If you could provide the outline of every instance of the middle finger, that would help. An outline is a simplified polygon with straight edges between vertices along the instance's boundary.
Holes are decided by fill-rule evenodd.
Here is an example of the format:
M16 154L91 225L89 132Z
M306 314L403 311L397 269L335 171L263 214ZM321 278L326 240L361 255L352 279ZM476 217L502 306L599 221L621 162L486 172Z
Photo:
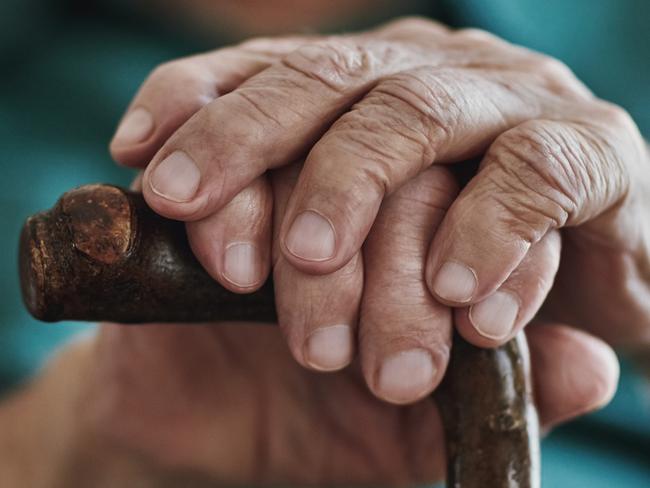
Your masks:
M366 269L366 281L362 301L359 340L363 372L370 389L378 396L393 403L402 404L414 402L431 392L441 379L446 368L451 344L452 317L451 310L433 299L424 282L424 261L429 243L446 210L458 191L457 182L445 168L433 167L402 187L384 203L363 250Z

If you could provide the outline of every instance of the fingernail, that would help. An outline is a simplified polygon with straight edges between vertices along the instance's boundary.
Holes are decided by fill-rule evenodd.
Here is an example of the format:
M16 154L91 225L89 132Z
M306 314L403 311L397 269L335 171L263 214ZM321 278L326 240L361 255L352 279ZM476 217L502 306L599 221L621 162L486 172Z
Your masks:
M431 386L436 372L430 355L425 349L414 349L395 354L384 361L380 369L378 383L379 393L386 399L395 403L406 403L418 400Z
M329 259L334 255L335 247L335 236L334 231L329 221L319 214L313 211L304 211L296 217L287 235L286 242L287 249L296 256L303 259L313 261L321 261Z
M484 300L471 306L469 312L469 319L479 334L487 338L497 340L505 339L513 330L520 306L518 300L513 294L502 291L496 291L495 293Z
M340 369L348 365L352 357L353 350L352 331L348 325L336 325L317 329L309 335L305 343L305 361L314 368L323 371L332 371Z
M452 261L448 261L443 264L435 278L433 285L434 292L441 298L447 300L460 303L469 301L472 297L478 285L477 278L474 272L468 267L460 263Z
M248 243L234 243L227 246L224 255L224 269L223 274L225 279L237 286L242 287L249 287L259 283L261 272L261 264L258 250L255 245Z
M154 170L150 180L151 187L154 192L166 199L178 202L185 202L191 200L196 193L200 182L200 172L197 166L191 158L184 151L175 151L160 162Z
M132 144L144 141L151 133L154 127L153 117L149 111L143 108L136 108L128 113L120 123L113 138L113 142L120 145Z

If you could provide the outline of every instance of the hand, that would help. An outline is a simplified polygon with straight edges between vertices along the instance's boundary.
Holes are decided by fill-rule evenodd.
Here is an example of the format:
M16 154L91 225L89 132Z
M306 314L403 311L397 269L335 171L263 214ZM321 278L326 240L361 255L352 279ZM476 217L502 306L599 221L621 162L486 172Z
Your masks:
M79 344L55 361L30 389L0 407L0 481L9 486L45 486L77 484L92 486L140 485L144 486L283 485L404 485L435 481L443 475L440 425L436 405L428 400L400 409L375 399L364 384L365 357L338 373L318 376L296 365L276 327L241 323L206 325L104 325L92 341ZM443 168L432 168L400 188L385 202L367 242L368 278L361 303L362 321L370 326L361 342L366 345L395 333L393 325L412 324L405 335L394 336L394 348L450 333L450 311L432 299L421 278L428 241L453 195L450 177ZM602 405L611 398L617 381L617 362L612 350L597 338L558 324L537 324L527 330L532 359L535 397L544 428ZM275 281L286 291L277 296L280 315L301 319L308 328L312 316L321 317L347 310L346 297L361 297L358 267L325 276L300 275L280 257L275 267ZM282 214L299 168L297 164L273 175L276 211ZM403 383L392 377L394 390L404 396ZM32 426L34 436L24 430L24 425ZM293 299L298 309L289 308ZM401 218L408 209L409 219Z
M266 324L140 325L136 326L102 325L99 335L68 368L85 373L74 426L83 428L83 442L76 446L84 455L74 464L68 464L76 482L92 486L132 485L138 480L144 486L204 486L412 486L430 484L444 477L444 449L438 410L434 401L424 401L408 407L394 407L373 397L366 388L357 363L338 374L322 375L311 373L294 362L278 329ZM612 351L604 343L584 333L558 325L528 327L527 334L535 369L533 381L543 428L590 409L603 402L615 387L616 379L606 367L616 361ZM57 413L50 400L44 397L40 404ZM47 425L52 425L52 416L40 415Z
M190 237L201 261L223 284L239 291L252 290L262 282L269 268L269 212L257 213L252 225L224 224L219 212L243 187L242 205L252 210L254 199L269 199L263 171L288 164L310 151L281 221L279 250L283 260L296 271L320 274L353 267L384 196L433 163L451 163L487 152L479 173L456 201L433 240L427 263L426 283L440 301L458 307L455 319L462 334L477 345L492 346L511 338L536 313L551 285L559 243L554 228L573 224L579 242L589 242L587 259L576 259L561 269L561 281L580 302L556 299L548 303L553 315L602 333L620 343L635 343L648 334L643 271L647 266L647 231L626 224L649 205L641 189L648 178L640 173L647 156L635 127L622 111L594 98L562 64L477 31L452 31L432 22L409 18L359 36L259 40L170 64L155 72L134 101L111 146L115 158L126 164L145 166L144 193L150 205L163 215L197 222L188 227ZM398 336L432 355L436 373L444 369L447 334L429 330L424 341L421 328L410 334L404 319L383 342L394 344ZM642 293L629 293L629 287L593 284L591 261L602 258L600 266L617 269L617 285L633 282ZM308 347L303 327L279 320L288 331L298 361ZM311 330L333 323L326 314L309 316ZM612 233L613 250L591 243ZM562 155L577 147L580 158L560 160ZM367 367L370 388L378 368ZM599 169L596 178L589 178L588 163ZM364 351L364 315L360 326L362 358ZM381 354L369 363L384 364L389 356ZM296 232L293 223L305 224L307 232ZM603 290L617 296L602 300ZM522 156L539 156L536 161L523 160Z

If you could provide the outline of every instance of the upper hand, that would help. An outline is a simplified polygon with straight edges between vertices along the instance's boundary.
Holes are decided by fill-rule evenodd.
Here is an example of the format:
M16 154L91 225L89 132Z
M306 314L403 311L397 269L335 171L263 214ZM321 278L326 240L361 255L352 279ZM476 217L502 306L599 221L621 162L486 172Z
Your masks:
M433 237L442 216L428 224L432 241L426 262L426 285L441 302L458 307L456 321L461 333L474 344L491 346L508 340L536 313L551 286L560 253L555 229L570 225L568 259L560 270L559 292L548 305L554 317L594 329L611 339L631 343L648 336L647 302L648 230L641 222L647 203L647 154L635 126L623 111L597 99L560 63L477 31L453 31L433 22L409 18L361 35L321 38L264 39L165 65L153 74L134 101L111 147L115 158L127 164L146 166L143 191L150 205L162 215L192 221L188 233L200 260L217 279L235 291L252 290L263 281L270 266L270 192L262 173L310 154L277 222L280 229L276 256L298 276L356 269L350 276L360 276L358 250L366 239L384 197L431 164L451 163L485 153L480 172L459 195ZM381 341L393 351L416 346L429 350L442 371L448 327L427 325L428 336L403 320ZM294 354L304 364L309 329L355 321L350 302L342 313L312 308L300 318L303 325L287 319ZM331 286L351 302L358 298L344 287ZM285 309L294 310L296 292L307 288L296 285ZM378 368L369 366L368 381L372 385ZM613 275L613 280L594 280L594 273ZM430 313L440 323L446 312ZM253 219L231 218L248 212ZM408 281L421 279L416 269ZM327 296L321 303L339 303ZM399 299L407 295L394 286Z

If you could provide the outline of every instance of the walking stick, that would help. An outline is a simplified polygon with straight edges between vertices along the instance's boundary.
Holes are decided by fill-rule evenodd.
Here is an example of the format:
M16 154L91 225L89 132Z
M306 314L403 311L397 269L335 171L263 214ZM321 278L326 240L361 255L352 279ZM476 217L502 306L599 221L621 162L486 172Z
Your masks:
M141 195L111 185L89 185L65 193L51 210L29 217L20 237L19 262L23 299L30 313L38 319L50 322L63 320L106 321L125 323L229 321L276 322L272 279L259 290L247 295L233 293L222 287L206 273L191 252L182 223L162 218L149 209ZM497 349L478 349L455 336L449 368L437 395L445 426L448 461L447 487L460 488L539 488L539 439L536 414L533 404L525 336L521 335Z

